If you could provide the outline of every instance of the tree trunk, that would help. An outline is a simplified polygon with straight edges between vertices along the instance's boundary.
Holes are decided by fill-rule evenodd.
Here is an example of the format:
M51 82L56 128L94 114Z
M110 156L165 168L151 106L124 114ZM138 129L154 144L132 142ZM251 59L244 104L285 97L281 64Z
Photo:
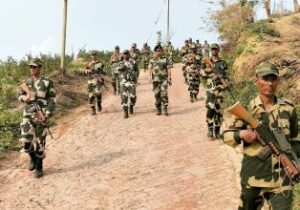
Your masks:
M267 16L269 19L271 16L271 8L270 3L271 5L271 0L265 0L265 8Z
M294 4L294 11L296 12L300 12L300 8L297 0L293 0Z

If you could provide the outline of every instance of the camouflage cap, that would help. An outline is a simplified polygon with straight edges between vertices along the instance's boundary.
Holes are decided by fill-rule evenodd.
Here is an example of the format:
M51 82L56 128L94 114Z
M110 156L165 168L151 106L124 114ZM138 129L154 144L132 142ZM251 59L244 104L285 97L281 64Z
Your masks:
M29 65L30 66L36 66L41 67L42 65L42 61L41 60L37 58L34 58L30 60Z
M256 75L260 77L262 77L268 75L274 75L278 77L279 77L279 70L272 64L267 62L263 62L256 66L255 71Z
M212 49L216 49L220 50L220 46L218 44L214 43L213 45L212 43L210 48Z
M97 52L94 50L92 50L91 53L91 55L97 55Z
M129 55L130 54L129 50L125 50L124 49L123 54Z
M155 53L158 49L163 50L163 47L159 44L154 47L154 48Z
M115 50L120 50L120 48L117 44L117 46L115 46Z

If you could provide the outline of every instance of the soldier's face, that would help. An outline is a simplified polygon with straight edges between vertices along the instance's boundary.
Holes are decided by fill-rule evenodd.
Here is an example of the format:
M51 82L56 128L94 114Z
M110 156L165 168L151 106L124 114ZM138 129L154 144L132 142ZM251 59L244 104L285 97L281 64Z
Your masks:
M130 55L127 53L124 54L124 59L127 60L130 58Z
M257 76L255 81L256 85L258 88L259 93L266 96L274 96L275 93L277 89L279 82L279 78L275 75L271 74L261 77Z
M163 53L162 49L157 49L156 51L156 55L157 57L161 57L163 54Z
M41 67L37 66L30 66L31 74L33 76L39 76L41 71Z
M219 50L214 48L210 50L212 51L211 52L212 56L218 56Z
M94 54L91 56L93 60L96 60L97 59L97 55L95 54Z

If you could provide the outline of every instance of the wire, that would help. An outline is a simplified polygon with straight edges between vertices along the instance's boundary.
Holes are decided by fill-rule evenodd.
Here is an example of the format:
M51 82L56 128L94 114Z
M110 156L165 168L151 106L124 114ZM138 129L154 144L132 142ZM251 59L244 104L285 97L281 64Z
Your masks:
M160 10L156 19L155 19L153 28L147 40L147 44L149 41L152 37L154 33L156 27L160 19L163 12L166 1L167 0L164 0L163 4Z

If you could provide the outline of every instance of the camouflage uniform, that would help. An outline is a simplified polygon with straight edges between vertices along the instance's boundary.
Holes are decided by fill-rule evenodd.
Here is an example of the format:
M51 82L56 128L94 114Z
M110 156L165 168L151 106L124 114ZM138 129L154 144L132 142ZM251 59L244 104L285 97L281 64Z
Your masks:
M164 49L167 59L168 57L170 67L172 68L173 66L173 54L174 48L172 44L170 43L172 42L168 42L168 43L165 48L165 51Z
M100 61L96 60L93 60L87 64L87 68L89 69L88 74L89 78L87 82L87 86L88 92L89 101L92 112L92 114L95 114L95 111L100 111L98 112L102 111L102 93L104 89L104 81L103 77L105 74L104 69L103 71L104 65ZM97 102L98 110L95 107L95 106Z
M223 94L223 90L220 78L225 79L226 79L227 73L227 65L225 61L218 57L219 58L212 58L210 59L211 61L214 65L214 71L213 71L209 73L205 73L204 77L205 77L207 81L206 86L206 100L205 104L207 109L206 120L208 126L209 134L215 133L213 134L217 138L221 137L220 136L220 126L221 126L223 110L222 111ZM206 65L204 63L203 67L204 71L206 69ZM214 72L218 72L218 76L216 73Z
M130 53L130 58L136 62L137 66L137 69L139 66L139 65L141 54L139 50L139 49L136 48L136 44L132 44L135 45L131 48ZM139 78L139 74L140 74L139 70L138 68L137 75L137 79Z
M149 46L146 44L144 44L143 48L141 50L141 54L143 65L144 70L146 70L149 64L151 50Z
M41 109L44 114L48 117L52 116L56 103L56 94L52 80L46 77L42 76L39 79L35 80L33 78L29 79L25 82L31 93L31 98L26 104L23 111L23 117L20 125L21 129L21 136L20 141L25 152L28 153L31 159L32 168L28 170L36 170L36 172L40 172L42 174L36 175L38 177L42 175L43 161L42 161L45 157L45 151L47 131L47 124L40 119L38 113ZM34 59L28 64L31 66L42 66L40 59ZM23 102L23 99L26 94L22 89L19 94L19 101Z
M292 194L292 189L291 184L285 173L283 168L279 164L279 160L277 156L271 155L264 160L257 158L264 147L256 141L251 144L244 142L243 149L244 157L243 157L241 173L241 183L242 187L240 210L260 209L263 204L263 197L269 198L273 210L291 210ZM298 132L297 121L297 116L294 107L289 101L277 97L275 103L270 109L270 113L266 111L259 96L251 101L249 109L254 117L262 123L266 125L273 131L277 125L281 128L289 143L296 137ZM225 144L235 147L243 141L239 138L239 131L248 127L245 122L231 115L231 118L225 120L222 130L224 129L223 136Z
M155 106L160 114L162 106L166 114L167 115L168 97L168 67L169 63L167 58L163 57L161 58L157 58L155 57L150 60L149 64L149 68L152 72L152 77L153 89L155 97Z
M200 78L200 71L201 61L201 57L193 53L191 54L189 54L187 60L187 66L186 66L188 85L188 90L190 94L190 101L193 102L197 100L198 92L199 94Z
M124 117L127 118L128 116L128 98L129 100L129 106L131 114L133 114L133 107L135 106L136 102L136 89L138 74L138 68L137 64L134 60L130 59L128 61L124 60L120 62L119 62L118 66L120 81L121 102L124 112Z
M189 47L188 42L186 39L185 44L181 49L180 53L182 58L182 62L184 65L182 67L183 76L185 80L185 83L189 82L187 80L186 65L187 60L187 56L189 53Z
M202 46L200 42L199 44L199 40L197 40L195 46L196 44L196 47L197 55L202 57L203 53L202 55Z
M122 56L120 52L116 51L112 54L110 61L110 64L112 68L112 84L114 92L115 95L117 92L120 93L120 87L119 76L119 72L117 68L118 63L122 60ZM119 49L118 47L115 48Z
M203 51L204 56L209 56L210 52L210 46L207 42L206 40L204 44L203 43L203 47L204 53Z

